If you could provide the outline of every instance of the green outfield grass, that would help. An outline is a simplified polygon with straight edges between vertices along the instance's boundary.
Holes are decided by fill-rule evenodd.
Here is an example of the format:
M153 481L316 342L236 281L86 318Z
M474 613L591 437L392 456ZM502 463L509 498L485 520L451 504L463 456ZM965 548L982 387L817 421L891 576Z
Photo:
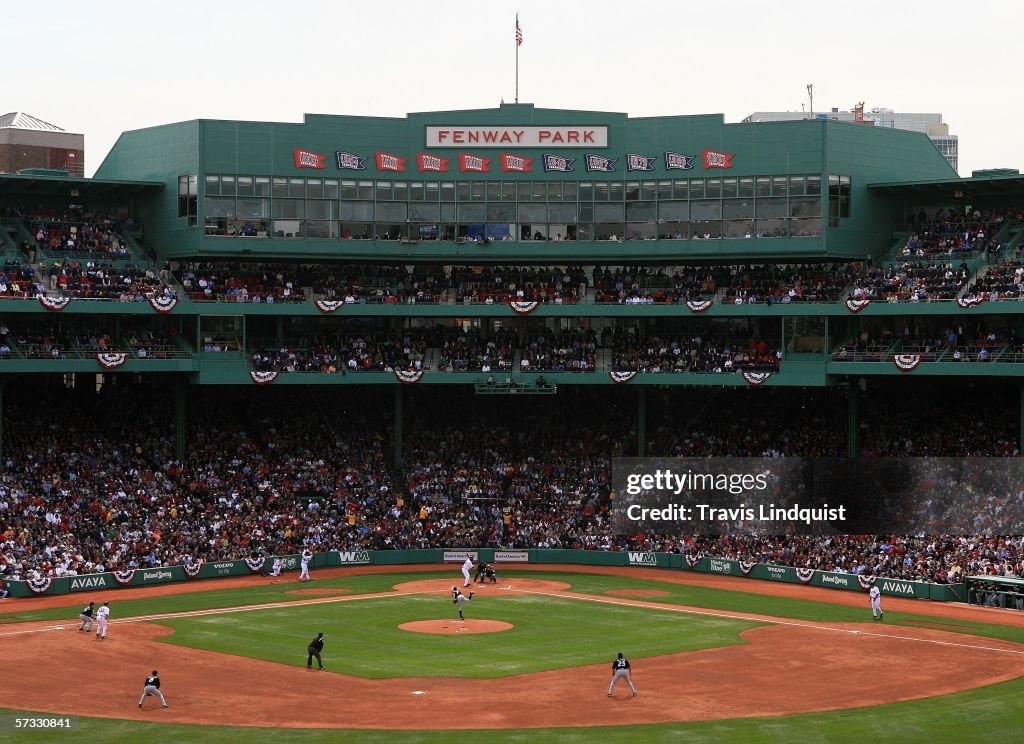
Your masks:
M324 632L328 641L323 659L330 671L332 659L345 655L344 673L369 678L395 678L425 676L491 678L606 662L611 650L626 649L632 659L741 643L740 633L761 623L716 617L674 613L615 604L585 603L579 600L508 593L490 589L480 593L463 609L467 618L499 620L513 624L513 629L498 633L453 636L412 633L397 627L411 621L440 619L456 623L457 613L448 595L416 595L387 597L158 621L176 630L163 642L294 665L306 665L306 645L317 632Z
M78 728L69 733L29 732L12 737L10 729L0 731L0 740L35 742L101 741L105 744L185 742L189 744L230 744L242 740L250 744L312 744L320 742L357 742L361 744L528 744L554 742L561 744L639 744L669 742L692 744L825 744L896 742L900 744L972 744L976 742L1006 743L1021 740L1024 693L1024 679L1017 680L959 694L875 707L773 718L753 718L701 723L567 729L542 729L408 732L398 731L268 729L162 724L78 717ZM15 712L0 710L0 718Z

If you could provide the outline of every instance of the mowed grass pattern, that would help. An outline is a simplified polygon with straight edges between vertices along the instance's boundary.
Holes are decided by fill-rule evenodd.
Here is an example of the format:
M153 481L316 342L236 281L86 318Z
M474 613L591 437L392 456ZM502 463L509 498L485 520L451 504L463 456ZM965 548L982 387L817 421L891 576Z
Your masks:
M479 594L463 609L467 618L499 620L513 624L512 630L485 634L431 635L400 630L398 626L411 621L441 619L457 625L457 613L448 596L419 594L347 600L337 602L159 621L175 630L164 642L291 665L306 665L306 645L318 631L326 634L324 661L328 669L366 678L394 678L428 676L491 678L607 662L619 649L637 658L743 643L740 633L760 623L538 595L537 594Z

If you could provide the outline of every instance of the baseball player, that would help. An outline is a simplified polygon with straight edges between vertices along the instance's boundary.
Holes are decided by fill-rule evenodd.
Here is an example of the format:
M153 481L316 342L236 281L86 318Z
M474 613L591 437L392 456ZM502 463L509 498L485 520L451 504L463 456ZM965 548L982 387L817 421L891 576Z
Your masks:
M869 591L870 604L871 606L873 620L878 621L883 621L884 617L884 613L881 608L880 599L881 593L879 589L876 585L872 585Z
M284 559L280 557L275 557L273 561L273 566L269 576L274 577L280 577L284 564ZM307 573L308 576L308 570Z
M298 580L301 581L308 581L312 580L309 571L309 564L314 554L307 549L302 550L301 559L301 571Z
M625 679L632 692L634 698L638 693L631 680L630 663L627 659L625 659L623 653L619 652L617 657L612 663L612 679L608 689L607 697L613 697L614 689L619 679Z
M94 620L93 617L95 611L94 608L94 602L89 602L87 606L83 608L80 614L81 625L78 631L91 632Z
M153 670L151 675L146 678L143 693L137 706L141 709L144 701L147 696L153 695L157 696L160 700L163 708L169 708L164 696L160 689L161 684L157 670Z
M307 669L312 669L312 659L316 659L320 670L324 669L321 657L321 653L324 646L324 637L322 631L309 643L307 650Z
M469 587L471 582L470 573L473 567L473 560L468 555L462 566L462 573L464 577L464 587Z
M96 620L98 625L96 633L96 638L102 640L106 639L108 620L110 610L108 602L104 602L97 612L96 615Z
M462 606L473 599L474 592L470 592L468 596L464 595L456 586L452 586L451 592L453 597L453 602L457 607L460 620L464 620Z

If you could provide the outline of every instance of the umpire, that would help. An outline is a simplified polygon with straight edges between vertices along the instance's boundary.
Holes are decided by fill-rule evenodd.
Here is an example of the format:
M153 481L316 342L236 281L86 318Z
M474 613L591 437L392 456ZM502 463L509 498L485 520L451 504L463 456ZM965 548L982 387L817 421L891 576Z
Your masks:
M321 653L324 646L324 640L323 633L321 632L309 643L307 650L308 654L307 663L307 669L312 669L312 663L314 657L316 659L320 670L324 669L321 657Z

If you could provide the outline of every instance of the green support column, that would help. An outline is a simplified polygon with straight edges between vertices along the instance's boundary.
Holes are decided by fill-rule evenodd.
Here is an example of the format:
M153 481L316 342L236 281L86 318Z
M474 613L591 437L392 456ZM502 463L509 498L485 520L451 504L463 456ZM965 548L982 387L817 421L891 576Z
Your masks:
M186 442L186 421L187 415L186 411L187 403L187 383L180 379L175 386L175 455L177 460L181 461L185 458Z
M3 441L3 416L4 412L3 399L3 390L5 385L5 381L0 381L0 472L4 472Z
M646 415L647 393L646 386L638 386L638 390L637 453L637 457L646 457Z
M856 458L859 453L859 420L861 391L859 383L859 379L851 379L849 389L848 424L848 450L847 455L851 458Z
M394 440L393 444L394 448L393 453L394 464L397 469L404 465L402 444L403 436L402 422L403 414L403 385L399 384L395 386L394 401Z
M284 317L278 317L276 324L276 344L278 348L285 346Z

